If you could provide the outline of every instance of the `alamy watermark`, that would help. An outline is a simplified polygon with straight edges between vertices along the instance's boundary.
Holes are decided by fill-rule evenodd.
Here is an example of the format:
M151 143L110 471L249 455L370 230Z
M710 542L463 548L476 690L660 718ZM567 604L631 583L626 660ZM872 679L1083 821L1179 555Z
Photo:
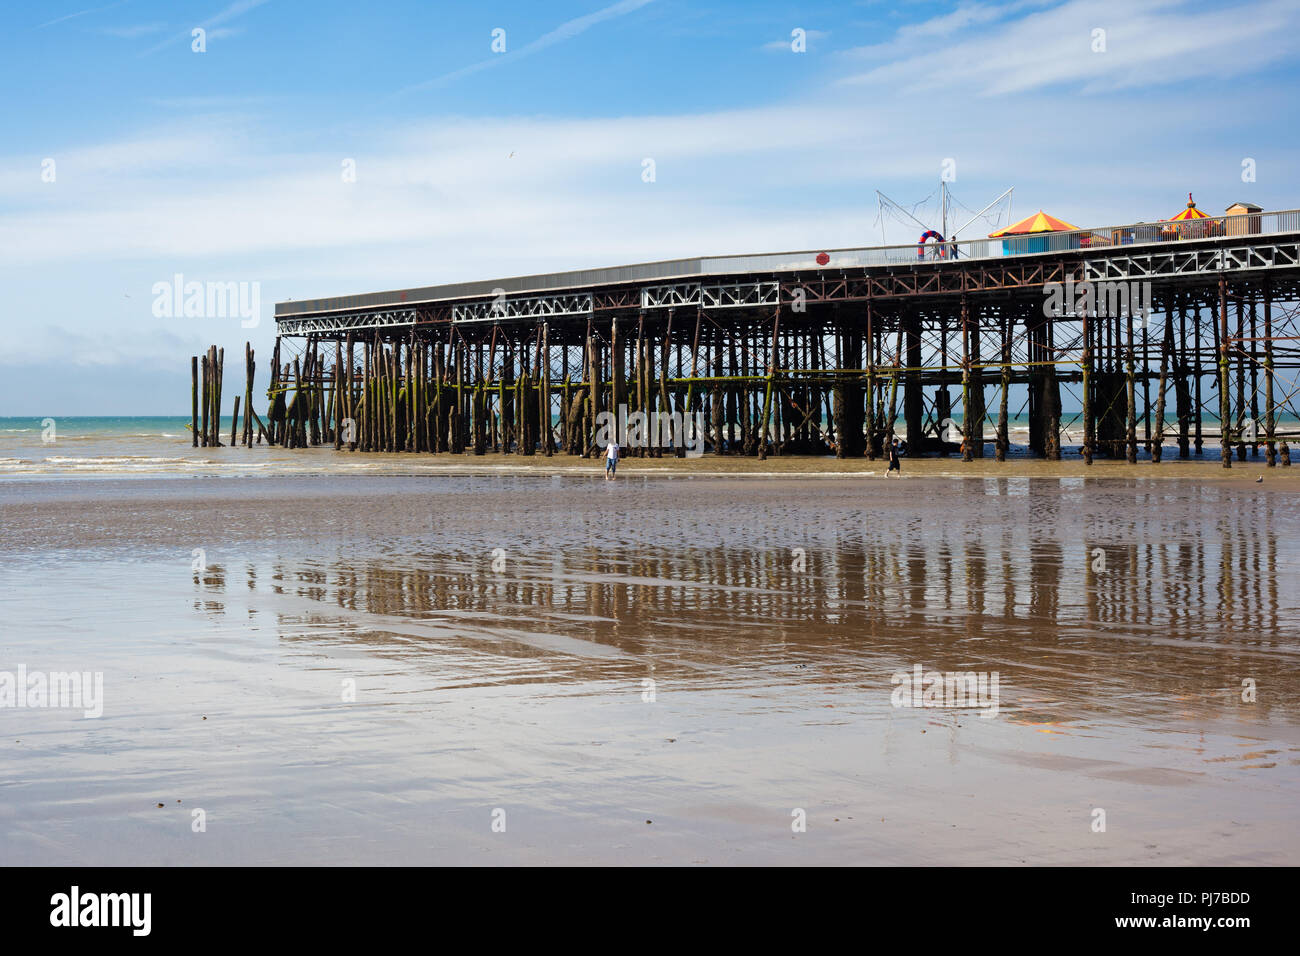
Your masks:
M57 928L100 927L130 928L135 937L149 936L151 931L151 892L105 893L83 892L78 885L72 885L68 893L56 893L50 899L51 911L49 919L50 925Z
M82 709L85 719L101 718L103 711L103 672L56 672L28 671L26 665L19 665L17 671L0 671L0 708L59 708Z
M1000 701L999 687L1000 681L999 672L975 672L971 671L951 672L925 671L918 662L910 673L906 671L896 672L891 679L894 689L891 694L891 702L894 707L938 708L979 708L981 718L995 717L998 713Z
M155 282L150 290L154 297L152 312L155 318L241 318L241 328L254 328L260 323L260 282L256 281L186 281L182 273L176 273L171 280Z
M1043 287L1044 299L1043 314L1050 319L1070 316L1121 317L1128 315L1139 317L1144 328L1152 310L1152 283L1148 281L1116 281L1094 282L1087 280L1077 283L1071 278L1064 283L1056 282L1045 283Z
M596 415L596 444L600 449L616 442L621 448L683 448L687 457L702 457L704 450L704 435L703 412L698 410L692 415L684 415L679 412L629 412L625 403L618 406L617 418L613 412L603 411Z

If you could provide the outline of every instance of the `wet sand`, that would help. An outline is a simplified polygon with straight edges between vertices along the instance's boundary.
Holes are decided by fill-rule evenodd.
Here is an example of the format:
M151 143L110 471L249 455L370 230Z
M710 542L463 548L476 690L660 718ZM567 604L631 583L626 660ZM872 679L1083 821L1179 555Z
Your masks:
M24 864L269 863L1294 864L1300 861L1295 809L1300 788L1300 514L1290 470L1199 463L1144 465L1062 463L906 462L904 481L883 480L883 463L852 462L857 476L708 477L698 469L766 469L809 459L627 460L616 483L601 482L595 462L512 458L530 471L475 475L14 480L0 483L0 588L5 597L0 669L103 671L104 717L88 720L72 710L0 708L0 860ZM998 672L999 712L892 706L893 675L919 664L927 670ZM792 811L806 811L807 832L791 832ZM1242 702L1242 679L1256 681L1257 701ZM193 832L193 809L205 811L207 832ZM1095 808L1106 810L1106 832L1094 832Z

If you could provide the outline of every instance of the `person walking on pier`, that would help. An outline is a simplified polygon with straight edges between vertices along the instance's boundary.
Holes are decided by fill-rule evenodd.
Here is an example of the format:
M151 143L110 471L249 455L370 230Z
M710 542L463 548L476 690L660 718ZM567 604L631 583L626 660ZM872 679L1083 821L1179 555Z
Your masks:
M619 447L616 442L611 440L606 450L605 455L606 468L605 473L605 480L614 480L619 456Z
M896 436L888 447L888 463L887 478L896 471L901 478L901 451L900 444Z

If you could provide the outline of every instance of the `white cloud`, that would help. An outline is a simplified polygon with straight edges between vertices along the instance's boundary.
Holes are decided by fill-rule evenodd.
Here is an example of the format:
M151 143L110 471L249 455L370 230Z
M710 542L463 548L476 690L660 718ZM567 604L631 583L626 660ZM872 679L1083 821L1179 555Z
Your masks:
M242 278L259 278L263 269L291 271L307 260L380 261L394 250L419 249L429 272L439 265L446 278L489 276L504 268L525 272L681 255L876 243L874 187L909 200L932 190L944 158L957 159L959 197L975 208L1015 182L1018 206L1041 206L1082 225L1156 218L1183 192L1202 189L1207 164L1221 162L1223 122L1218 137L1187 137L1234 104L1230 90L1217 97L1165 101L1157 111L1140 100L1109 105L1104 131L1054 126L1020 136L1016 117L971 119L964 99L927 101L924 111L905 96L864 103L851 94L824 102L693 115L582 119L445 117L397 129L361 130L336 152L279 152L265 145L279 141L248 120L200 118L132 140L58 152L58 182L41 183L38 163L26 156L0 160L0 197L9 208L0 218L0 243L15 268L78 262L159 261L163 276L186 262L236 261ZM1159 156L1162 181L1178 184L1166 201L1134 209L1133 197L1151 189L1150 167ZM1068 115L1060 98L1019 99L1017 109L1036 117ZM1083 149L1094 135L1127 145L1123 151ZM641 182L641 161L656 161L657 182ZM357 183L342 182L343 159L356 160ZM1222 179L1240 192L1235 162ZM1288 163L1283 159L1272 174L1281 181ZM413 267L410 282L432 282ZM365 288L365 270L356 269L356 282Z
M973 5L900 32L897 43L851 50L849 57L889 60L874 68L841 79L844 84L939 96L956 92L989 96L1051 88L1069 88L1090 92L1179 83L1198 78L1231 76L1255 71L1283 57L1294 56L1300 24L1300 7L1291 0L1272 0L1196 11L1186 0L1075 0L981 31L970 27L999 19L1007 8ZM960 33L953 44L941 50L933 50L933 37ZM1105 52L1093 52L1093 30L1105 30Z

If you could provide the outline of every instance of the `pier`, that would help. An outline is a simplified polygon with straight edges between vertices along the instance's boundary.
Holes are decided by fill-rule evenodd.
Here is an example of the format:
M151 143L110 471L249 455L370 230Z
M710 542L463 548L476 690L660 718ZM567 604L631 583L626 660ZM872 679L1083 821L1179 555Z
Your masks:
M1300 210L1247 212L1180 223L1145 223L1005 238L678 260L279 303L265 417L252 410L254 356L246 350L245 426L237 440L371 452L598 455L599 424L618 412L671 422L660 442L629 442L625 456L685 455L691 423L702 422L706 455L825 455L878 458L896 432L909 454L1007 458L1011 417L1028 416L1030 453L1054 461L1074 447L1089 464L1096 455L1136 462L1141 448L1156 463L1175 439L1179 458L1201 455L1207 442L1219 444L1223 466L1263 453L1268 465L1290 465L1300 357ZM221 355L194 360L194 442L218 444Z

